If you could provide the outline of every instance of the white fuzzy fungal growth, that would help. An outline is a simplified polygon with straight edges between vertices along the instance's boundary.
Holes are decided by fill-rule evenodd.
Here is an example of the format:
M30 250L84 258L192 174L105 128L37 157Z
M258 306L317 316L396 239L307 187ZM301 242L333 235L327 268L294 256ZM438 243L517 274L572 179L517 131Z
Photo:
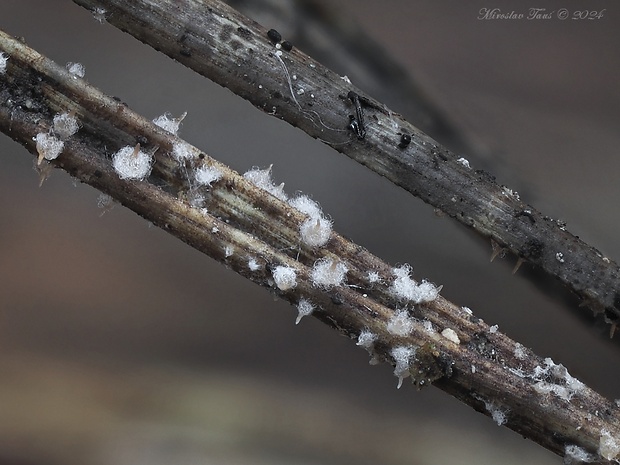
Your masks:
M498 325L494 325L489 328L489 333L493 334L497 332L499 328L499 326Z
M514 356L519 359L522 360L526 358L526 355L525 348L522 344L518 343L515 344L514 352Z
M113 167L121 179L143 180L148 176L151 170L153 159L150 155L140 150L140 146L139 144L134 147L128 146L123 147L113 155Z
M395 312L389 320L387 324L387 330L390 334L403 337L407 336L412 332L414 325L414 321L408 314L406 310L396 310Z
M552 393L566 401L570 401L573 395L584 389L585 385L569 374L567 369L561 364L555 364L551 358L544 359L545 368L536 365L533 375L533 379L539 381L533 387L539 394L548 394Z
M53 135L46 133L38 133L35 138L37 151L39 155L37 163L40 165L43 159L50 160L56 159L62 151L64 147L64 142Z
M330 258L323 258L315 262L311 272L311 280L314 286L318 287L329 288L342 285L344 282L348 269L342 262L336 261Z
M106 22L106 16L107 12L104 8L100 7L95 7L92 11L93 18L98 22L102 24Z
M367 350L372 350L374 343L377 338L377 335L373 333L368 330L363 330L359 335L356 345L364 348Z
M283 183L277 186L273 182L271 174L272 165L267 168L262 170L256 167L252 168L252 170L246 172L243 176L249 181L258 187L263 189L283 201L287 201L288 197L284 191L284 185Z
M306 214L312 218L317 218L322 216L322 211L318 203L311 199L305 195L301 195L289 200L289 204L296 209Z
M504 410L499 407L494 403L485 401L485 406L487 410L491 415L492 419L495 421L498 426L500 426L506 423L508 416L508 410Z
M254 258L250 258L248 261L248 268L252 271L258 271L261 267L259 263Z
M450 328L445 328L441 333L442 336L447 339L457 344L460 344L460 340L457 334L454 330Z
M280 290L285 291L295 288L297 284L297 276L296 272L293 268L284 266L278 266L273 270L272 274L276 285Z
M0 74L4 74L6 71L7 62L9 58L9 56L1 52L0 53Z
M79 130L79 124L77 118L73 115L69 113L59 113L54 116L53 121L53 132L62 140L66 140L69 138Z
M304 244L310 247L320 247L325 245L328 241L331 235L332 229L332 222L324 217L319 217L315 218L311 217L302 223L299 230L301 239Z
M192 147L188 144L184 142L174 142L172 146L172 150L171 154L173 158L175 158L181 165L186 160L193 158L194 154L193 155Z
M381 278L378 272L374 271L369 271L367 275L368 282L372 284L379 283L381 282Z
M620 454L620 442L619 438L615 438L608 430L603 429L600 436L598 454L599 452L600 456L608 460L612 460L617 458Z
M231 257L234 253L234 250L232 246L228 245L224 247L224 253L226 258L227 258Z
M83 78L85 75L85 67L80 63L69 62L66 66L67 70L76 78Z
M185 112L177 118L172 117L168 112L155 118L153 121L154 124L171 133L177 135L180 125L183 120L186 116L188 112Z
M319 205L307 196L302 195L288 201L290 205L310 217L302 223L299 230L302 243L312 248L324 246L328 241L331 235L332 229L332 222L324 216Z
M299 323L303 317L308 316L314 311L315 307L310 301L302 297L297 305L298 315L296 319L295 324L299 324Z
M408 346L399 346L392 349L391 354L395 362L394 375L399 378L397 389L399 389L402 385L403 380L410 375L409 366L410 368L411 359L414 357L416 350L414 347Z
M205 186L209 186L213 183L221 179L223 175L221 171L213 166L204 165L195 170L195 179L198 184Z
M467 168L470 168L470 165L468 160L462 157L457 160L458 164L459 163Z
M576 445L570 445L566 444L564 451L564 465L574 465L580 463L586 463L593 462L597 457L593 454L588 453L585 449L580 447Z
M419 284L409 277L412 271L411 265L405 264L400 267L392 269L393 273L396 277L390 288L391 293L401 300L411 301L415 303L429 302L437 298L442 286L436 287L431 282L423 281Z

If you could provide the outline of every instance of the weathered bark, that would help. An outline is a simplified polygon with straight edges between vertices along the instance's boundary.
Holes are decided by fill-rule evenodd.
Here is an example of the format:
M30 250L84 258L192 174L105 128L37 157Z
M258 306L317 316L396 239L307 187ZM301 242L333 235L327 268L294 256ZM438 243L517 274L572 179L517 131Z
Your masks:
M108 22L239 95L264 111L286 121L371 169L491 240L495 246L512 253L557 278L583 299L583 303L595 312L603 312L607 321L615 325L620 316L620 266L566 230L564 224L545 215L523 201L512 190L497 184L491 175L483 171L470 169L467 162L459 158L398 115L295 47L290 51L279 49L267 38L267 30L218 0L186 0L181 2L162 0L139 0L132 2L117 0L73 0L88 9L103 8ZM356 111L347 95L351 90L362 96L366 133L362 139L349 129L350 117ZM404 145L402 135L411 136L411 143Z
M393 349L404 347L412 352L399 376L409 375L418 387L433 384L501 423L561 455L567 446L581 447L600 463L609 463L620 453L620 449L609 451L604 447L608 437L620 439L620 416L616 405L570 377L564 368L542 359L458 306L441 297L415 306L394 294L394 269L361 247L332 232L325 247L313 248L301 244L298 230L307 217L207 155L131 111L125 104L110 98L12 37L0 32L0 50L9 56L6 74L0 76L0 129L35 154L37 150L33 138L37 133L49 133L55 113L72 112L82 125L78 132L66 140L62 154L50 163L100 190L168 232L295 305L304 297L317 305L313 315L350 338L358 338L363 331L371 332L377 339L366 347L374 358L398 365ZM138 144L155 154L154 172L144 181L120 179L110 160L111 151ZM310 278L315 262L324 257L347 265L347 284L321 288ZM219 169L223 177L209 189L198 190L190 185L194 168L206 165ZM273 271L276 266L286 266L296 271L297 286L283 291L274 286ZM194 154L185 164L178 164L170 155L173 144L182 144ZM390 329L399 308L406 308L407 329L401 332ZM191 205L188 199L197 193L202 197L200 208ZM258 267L249 267L249 259L254 259ZM371 270L377 279L368 279Z

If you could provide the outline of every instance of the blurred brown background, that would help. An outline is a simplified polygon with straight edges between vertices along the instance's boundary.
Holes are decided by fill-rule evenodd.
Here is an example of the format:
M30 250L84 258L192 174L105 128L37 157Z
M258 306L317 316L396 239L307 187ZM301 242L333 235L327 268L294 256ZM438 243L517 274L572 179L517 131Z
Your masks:
M101 216L97 192L57 170L39 189L31 154L2 134L0 146L0 463L31 464L331 464L560 463L560 459L432 388L417 392L408 384L398 391L389 366L369 367L366 352L309 317L296 328L294 309L118 206ZM309 192L334 219L336 229L391 263L412 263L417 275L444 285L443 295L473 312L528 347L567 366L572 374L608 397L620 398L619 341L609 341L606 328L556 286L537 286L527 265L512 277L513 256L489 264L490 246L450 220L434 216L433 209L297 130L258 111L235 96L108 25L102 25L69 0L1 0L0 27L59 63L80 62L86 66L86 79L148 118L187 111L180 135L238 171L273 163L276 182L285 182L288 192ZM484 167L547 215L567 221L568 228L611 258L620 259L619 159L620 133L620 4L588 1L589 10L607 10L600 20L478 21L480 8L523 11L532 6L576 11L583 2L543 2L525 7L521 2L459 2L346 0L322 3L336 7L339 17L356 22L422 84L432 98L474 145L475 153L465 154L474 168ZM259 21L294 37L286 7L275 7ZM408 104L386 95L392 110L405 113ZM335 70L358 84L365 79L345 67Z

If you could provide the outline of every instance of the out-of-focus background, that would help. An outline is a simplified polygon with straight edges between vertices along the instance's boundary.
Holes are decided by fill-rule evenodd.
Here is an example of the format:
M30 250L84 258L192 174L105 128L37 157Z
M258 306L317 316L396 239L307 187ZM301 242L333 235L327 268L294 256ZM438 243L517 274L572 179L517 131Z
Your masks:
M432 387L418 392L408 384L398 391L389 366L369 366L367 353L310 317L296 326L294 309L119 206L105 212L97 206L98 193L56 170L40 189L31 154L0 134L0 463L15 464L317 464L556 464L562 460ZM557 10L582 11L584 2L548 1L526 6L521 2L480 2L376 0L322 1L331 13L316 14L276 1L251 13L268 28L274 27L293 40L310 22L339 18L360 38L358 50L342 50L334 25L308 39L318 57L396 111L407 114L411 107L388 78L386 86L370 82L363 68L343 57L360 51L371 38L414 79L469 143L467 157L474 168L485 168L547 215L567 221L568 228L614 260L620 259L620 185L617 180L620 170L620 5L596 0L587 3L588 10L606 10L599 20L558 20ZM59 63L80 62L85 66L87 80L149 118L188 111L180 133L186 140L239 171L272 164L276 182L285 182L288 192L309 192L334 219L335 229L391 263L413 263L417 276L445 285L441 293L540 354L566 365L572 374L610 398L620 398L619 343L608 339L608 329L556 286L542 286L525 264L513 277L514 256L489 263L491 246L451 220L435 216L431 208L362 167L121 32L67 0L1 0L0 27ZM481 8L528 14L528 6L544 8L554 16L546 20L480 20Z

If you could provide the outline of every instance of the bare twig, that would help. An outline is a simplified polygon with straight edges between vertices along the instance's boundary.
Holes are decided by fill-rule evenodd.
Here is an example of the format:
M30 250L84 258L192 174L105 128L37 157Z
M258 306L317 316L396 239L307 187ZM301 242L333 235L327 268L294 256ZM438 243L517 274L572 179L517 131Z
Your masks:
M546 216L521 200L516 192L497 184L492 176L483 171L471 169L467 160L459 158L396 114L296 48L286 52L270 40L265 29L218 0L189 0L181 4L165 0L139 0L132 2L117 0L73 0L88 9L103 8L109 22L246 99L262 110L286 121L366 166L491 240L494 246L510 252L556 277L583 299L583 303L596 312L602 312L609 323L615 324L620 317L620 269L617 264L567 231L563 223ZM351 100L346 97L351 90L361 96L366 120L365 137L357 137L354 128L357 123Z
M473 316L468 309L461 308L434 294L437 289L429 283L422 285L409 279L406 268L395 269L363 249L332 232L323 246L311 246L300 239L300 232L309 215L261 189L212 158L131 111L127 106L105 95L20 42L0 32L0 50L9 57L6 73L0 77L0 129L34 153L49 155L35 142L40 134L63 136L53 118L59 114L74 115L82 126L75 135L64 135L62 154L50 162L109 195L148 220L249 279L301 308L303 300L316 308L313 315L356 341L376 359L395 365L395 374L401 379L410 376L419 388L432 383L479 411L559 454L579 452L593 461L609 463L620 455L620 417L617 406L570 376L564 367L536 355ZM109 155L122 147L130 147L130 156L138 156L140 149L155 156L154 170L146 180L122 180ZM347 281L323 282L316 275L319 265L331 262L331 272L343 265ZM211 188L201 188L192 183L197 170L205 168L219 173ZM180 163L171 156L175 149L184 149L186 158ZM284 267L293 279L278 278L278 267ZM406 292L424 290L424 299Z

